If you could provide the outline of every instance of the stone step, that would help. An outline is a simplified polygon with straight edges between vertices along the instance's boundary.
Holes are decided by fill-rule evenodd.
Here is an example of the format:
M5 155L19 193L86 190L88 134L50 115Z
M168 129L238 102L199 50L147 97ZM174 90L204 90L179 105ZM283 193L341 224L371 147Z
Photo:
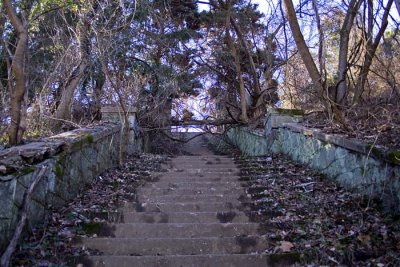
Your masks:
M96 230L95 234L99 237L131 238L193 238L216 237L233 237L243 235L255 235L260 234L261 229L259 224L255 223L161 223L157 224L145 223L123 223L115 224L103 223L101 224L97 224L95 228Z
M199 169L222 170L227 170L231 169L237 171L241 170L236 166L238 165L231 163L218 163L220 164L214 163L185 163L183 164L178 164L169 166L168 172L173 172L185 170L194 169Z
M242 185L245 185L245 183L238 181L221 181L217 182L205 181L202 182L198 181L173 182L163 181L159 181L155 183L148 183L142 187L145 188L164 188L162 189L175 188L195 189L204 188L242 188Z
M220 185L219 183L225 183L225 185L232 183L240 183L241 181L240 177L236 176L231 176L227 177L220 175L222 176L217 176L187 175L180 175L182 174L174 176L168 177L159 177L157 181L152 182L152 184L158 185L160 183L207 183L211 185L210 183L217 183L216 185Z
M160 181L178 180L180 179L183 181L187 180L194 181L194 180L205 181L209 180L210 181L235 181L239 179L240 177L239 175L232 173L228 174L224 173L214 173L212 174L204 172L200 172L195 174L187 173L179 172L181 173L171 173L167 174L157 177L157 180Z
M236 183L240 182L240 177L236 176L225 177L223 176L211 176L193 175L189 175L185 176L179 175L180 176L168 177L160 177L158 181L153 183L155 184L162 183L206 183L204 182L212 183L216 182L229 183Z
M199 168L220 169L232 169L239 170L238 166L235 163L231 162L214 162L208 161L206 162L190 162L178 163L171 163L169 166L169 171L176 171L176 169L182 169L189 168L187 169Z
M174 158L168 161L169 164L172 165L191 164L204 164L209 165L232 164L236 164L233 160L229 158L201 157L197 157L192 159L184 158Z
M229 156L213 155L203 155L199 156L180 156L172 158L171 159L170 161L175 162L194 161L199 161L216 160L227 161L232 162L234 158Z
M288 266L293 265L294 261L283 262L283 264L277 265L277 261L271 260L270 256L265 254L233 254L219 255L211 254L209 255L186 255L164 256L93 256L83 262L85 266L102 267L113 267L115 266L122 267L143 266L150 267L212 267L216 266L221 267L258 267L281 266Z
M166 176L170 176L178 174L193 175L204 174L215 175L219 174L224 175L232 175L239 174L240 171L232 168L217 168L213 169L207 168L191 168L188 167L184 168L180 168L173 171L161 173Z
M237 223L245 223L250 222L249 218L242 212L238 211L230 211L228 212L172 212L168 213L154 212L130 212L123 214L123 221L126 223L219 223L230 223L228 222Z
M126 212L134 211L141 212L218 212L229 211L234 210L242 206L237 203L225 202L226 203L220 202L200 202L196 203L142 203L144 204L139 203L131 206L129 205L120 209L123 211Z
M240 176L239 172L234 170L220 170L198 169L192 170L187 169L183 170L179 170L175 172L167 172L163 173L163 175L158 177L170 177L183 176L190 177L194 176L199 177L204 177L208 176L213 177L219 176L218 177L224 176L227 177L236 176Z
M235 194L240 195L245 193L245 190L242 188L229 188L223 187L213 188L215 187L207 188L199 188L195 189L185 188L146 188L142 187L137 190L137 194L140 195L153 195L157 196L164 195L200 195L223 194Z
M239 199L240 195L233 194L229 194L223 195L224 194L201 195L150 195L152 194L146 195L142 194L138 196L138 201L141 203L167 203L184 202L188 203L199 202L208 202L206 201L215 202L225 202L229 201L230 202L239 204L238 197Z
M82 245L92 249L98 250L103 253L109 255L133 255L137 256L156 255L191 255L214 254L228 254L251 253L264 252L268 247L268 241L264 238L256 236L238 236L236 237L228 237L220 238L216 237L208 238L126 238L86 238L82 239Z
M207 166L211 167L215 166L216 167L225 165L228 166L236 167L237 165L236 163L231 160L220 160L211 159L207 160L196 160L192 161L190 160L172 161L168 162L170 167L174 168L174 167L178 166L180 167L185 165L192 166Z

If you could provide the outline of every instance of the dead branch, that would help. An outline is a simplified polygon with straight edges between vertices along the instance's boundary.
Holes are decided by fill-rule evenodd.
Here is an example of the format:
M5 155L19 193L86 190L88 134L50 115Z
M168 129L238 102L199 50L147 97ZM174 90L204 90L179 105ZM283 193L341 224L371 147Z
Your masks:
M218 126L230 124L238 124L238 122L233 120L196 120L182 121L178 121L174 120L171 122L171 126L183 126L202 125L207 125Z
M82 128L82 126L78 124L73 122L73 121L63 119L54 117L55 116L51 116L44 114L40 114L43 116L49 119L65 123L69 124L76 128Z
M12 239L11 240L5 251L2 255L0 261L0 267L7 267L10 265L10 261L11 257L14 252L19 240L26 223L28 215L28 210L31 197L32 194L37 185L47 172L48 168L47 166L42 166L40 170L36 170L33 176L33 180L31 184L24 194L22 204L21 217L18 223Z
M168 134L164 131L159 132L161 133L170 139L177 142L186 143L200 136L207 134L209 132L202 132L198 134L194 135L194 136L187 139L182 139L184 140L177 138L176 138Z

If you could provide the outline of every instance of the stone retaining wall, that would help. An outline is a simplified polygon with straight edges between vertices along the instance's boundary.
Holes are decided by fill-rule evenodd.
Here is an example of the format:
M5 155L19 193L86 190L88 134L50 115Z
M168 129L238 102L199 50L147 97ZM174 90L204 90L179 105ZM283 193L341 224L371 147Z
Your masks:
M251 131L245 128L241 127L242 128L236 127L237 128L232 128L226 133L227 137L232 144L239 148L242 153L246 155L253 156L260 156L267 155L271 153L270 149L273 140L269 138L265 138L265 134L263 132Z
M361 142L336 135L325 134L318 130L305 127L297 123L289 123L285 122L278 125L274 128L268 128L262 133L253 131L243 127L231 129L227 134L227 138L239 148L243 153L253 156L258 156L276 154L284 154L296 161L303 163L335 180L341 185L349 189L357 189L366 194L382 199L386 207L391 210L396 212L400 212L400 168L399 159L393 156L393 152L384 152Z
M51 207L59 207L76 196L80 192L102 172L106 169L117 166L119 159L119 147L121 136L121 126L117 123L107 123L102 125L79 129L48 138L42 141L14 147L0 151L0 252L4 247L13 233L18 219L18 215L24 193L31 183L36 169L43 165L48 166L49 170L33 192L32 198L29 208L29 225L32 226L42 221L47 210ZM131 135L130 150L137 150L141 148L135 141L134 135Z

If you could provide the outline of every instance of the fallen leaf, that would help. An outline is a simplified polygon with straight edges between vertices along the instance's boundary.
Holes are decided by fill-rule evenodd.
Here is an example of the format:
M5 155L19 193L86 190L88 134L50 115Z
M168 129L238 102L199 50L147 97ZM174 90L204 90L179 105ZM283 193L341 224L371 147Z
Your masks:
M281 241L281 243L279 247L279 249L283 252L290 252L294 246L294 244L290 242L286 241Z
M359 234L357 238L363 245L368 246L370 243L371 237L369 235Z

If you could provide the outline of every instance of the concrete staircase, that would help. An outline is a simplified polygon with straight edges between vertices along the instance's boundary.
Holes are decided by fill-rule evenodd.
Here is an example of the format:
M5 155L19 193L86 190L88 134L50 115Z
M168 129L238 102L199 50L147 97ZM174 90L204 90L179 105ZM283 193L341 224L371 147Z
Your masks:
M123 208L123 222L103 225L97 237L85 238L81 241L87 247L100 251L102 256L91 256L85 265L94 266L197 266L268 266L269 256L263 253L267 247L267 241L260 233L260 226L250 221L243 211L238 196L245 194L238 176L239 171L231 158L213 155L202 146L200 155L190 156L178 156L171 161L169 172L163 173L157 181L138 189L136 203ZM194 150L192 142L191 153Z

